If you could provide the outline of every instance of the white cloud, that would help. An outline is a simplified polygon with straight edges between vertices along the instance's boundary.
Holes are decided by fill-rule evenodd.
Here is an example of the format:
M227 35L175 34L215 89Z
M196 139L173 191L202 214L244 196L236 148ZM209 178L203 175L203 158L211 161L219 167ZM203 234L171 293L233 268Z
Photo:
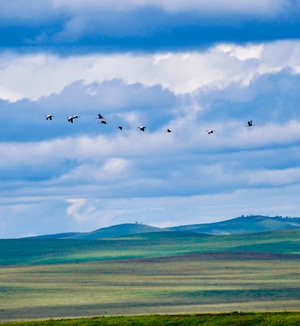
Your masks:
M148 55L125 54L93 55L66 57L59 57L52 55L40 54L22 55L18 56L6 54L0 55L0 90L2 89L3 98L15 101L24 98L37 99L55 92L60 92L68 85L75 81L82 80L87 84L108 80L119 79L128 84L140 83L146 86L160 85L177 94L191 93L201 87L210 86L223 88L236 81L247 86L255 76L282 70L287 67L294 68L295 73L300 66L300 41L284 41L265 44L238 46L230 44L219 45L203 52L159 53Z
M279 186L288 185L296 183L299 183L300 179L300 169L298 168L289 168L291 169L274 170L270 170L252 171L250 175L249 176L249 181L250 185L254 185L257 186L261 185L268 186Z
M261 55L264 48L265 47L261 44L257 45L253 45L239 46L231 44L222 44L216 46L216 50L218 50L230 55L230 56L235 57L239 60L244 61L242 60L257 59L261 59Z
M247 189L219 194L208 194L196 196L164 197L101 199L95 199L84 197L60 199L52 199L47 196L38 198L27 198L17 207L11 202L10 206L4 203L8 200L1 197L0 210L1 220L0 238L19 237L31 234L49 234L75 231L79 232L92 231L98 228L117 224L138 222L163 227L190 224L210 223L236 217L241 215L256 214L291 216L299 216L298 195L300 190L298 185L276 188ZM36 202L32 203L32 199Z
M101 165L98 165L87 163L77 166L73 169L61 177L59 181L61 182L82 183L82 184L86 183L93 184L101 182L118 182L129 172L127 169L128 164L127 160L119 158L110 158Z
M109 226L124 223L132 223L137 222L160 227L177 226L175 225L210 223L219 221L236 217L241 215L262 214L273 216L277 215L288 216L298 216L297 195L300 186L290 186L277 188L247 189L219 194L173 197L175 196L163 197L103 199L81 199L83 198L69 200L69 206L68 211L70 215L75 221L79 231L91 231L97 228Z
M70 199L66 201L69 203L69 207L67 209L67 213L71 216L78 222L86 222L96 217L94 215L95 211L94 207L88 204L86 199Z

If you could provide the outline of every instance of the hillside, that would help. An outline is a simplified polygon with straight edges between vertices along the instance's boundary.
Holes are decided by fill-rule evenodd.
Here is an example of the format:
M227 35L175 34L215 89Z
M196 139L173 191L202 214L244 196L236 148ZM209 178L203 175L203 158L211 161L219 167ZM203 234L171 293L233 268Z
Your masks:
M85 241L76 239L44 239L38 238L8 239L0 240L0 266L27 265L62 264L107 261L120 260L143 259L163 257L171 257L202 253L218 253L227 252L260 253L293 255L298 259L299 251L300 229L294 230L277 231L232 235L222 235L218 236L189 232L168 231L136 234L108 239L90 240Z
M147 225L135 223L133 224L126 223L128 224L124 224L101 228L91 232L85 233L76 234L68 237L68 238L75 239L88 239L93 240L107 238L117 237L135 234L158 232L165 230L163 229Z
M25 238L0 240L0 264L1 268L0 287L0 320L26 320L72 318L78 316L95 316L157 314L173 314L230 311L278 311L299 310L299 295L300 229L294 230L276 231L217 236L183 231L169 231L134 234L117 238L93 240Z
M183 226L171 227L170 230L183 231L211 234L217 235L250 233L253 232L263 232L281 230L289 230L296 229L300 228L300 218L295 218L287 217L283 218L278 216L274 217L263 216L259 215L253 216L243 216L228 220L214 223L205 224L187 225Z
M96 240L108 238L112 238L138 234L168 231L199 233L214 235L223 235L273 231L287 230L291 230L300 228L300 218L280 217L278 216L272 217L257 215L255 216L243 216L219 222L202 224L176 226L167 228L160 228L138 223L126 223L98 229L91 232L86 232L82 233L78 232L38 236L38 238L49 239L71 239L92 240Z
M166 231L167 229L160 228L142 224L135 223L133 224L128 223L124 224L116 225L113 226L101 228L90 232L64 233L34 237L32 238L56 239L69 239L92 240L96 240L108 238L112 238L126 236L135 234L150 233L157 232Z

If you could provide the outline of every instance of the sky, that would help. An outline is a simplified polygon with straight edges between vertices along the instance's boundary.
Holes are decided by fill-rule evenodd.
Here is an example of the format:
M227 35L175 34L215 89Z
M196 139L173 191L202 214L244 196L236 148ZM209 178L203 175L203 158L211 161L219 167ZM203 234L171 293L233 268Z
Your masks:
M67 232L86 232L112 225L136 222L160 227L217 222L243 215L300 216L300 0L121 0L12 0L0 1L0 238L13 238ZM71 123L66 118L74 115L80 117ZM99 123L98 113L105 118L106 124ZM253 120L253 127L247 127L248 120ZM45 120L48 114L54 115L52 120ZM138 126L146 126L144 133ZM211 135L206 130L215 130Z

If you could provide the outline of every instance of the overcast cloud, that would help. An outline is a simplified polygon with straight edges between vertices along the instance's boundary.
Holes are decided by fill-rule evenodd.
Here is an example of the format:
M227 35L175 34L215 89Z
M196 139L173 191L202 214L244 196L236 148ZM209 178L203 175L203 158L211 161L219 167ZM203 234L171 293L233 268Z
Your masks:
M300 186L300 30L299 1L243 1L188 1L76 1L72 0L20 1L0 1L0 117L2 122L0 132L0 238L75 231L89 231L114 224L138 222L158 226L206 223L252 214L299 216L298 194ZM66 120L72 115L80 116L72 124ZM99 123L98 112L104 116L106 124ZM253 120L254 127L246 127L248 120ZM44 119L47 114L53 115L53 121ZM141 125L147 126L144 132L138 130ZM212 135L207 133L208 129L216 130Z

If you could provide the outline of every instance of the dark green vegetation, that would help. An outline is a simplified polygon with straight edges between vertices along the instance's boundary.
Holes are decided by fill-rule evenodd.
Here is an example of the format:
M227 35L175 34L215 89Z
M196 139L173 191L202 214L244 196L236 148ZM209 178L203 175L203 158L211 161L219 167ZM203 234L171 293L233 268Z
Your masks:
M299 249L300 229L296 230L279 231L238 235L216 236L185 232L163 232L147 233L117 238L97 240L45 239L16 239L0 240L0 265L60 264L97 261L128 259L145 258L166 257L197 253L239 252L243 254L251 253L255 252L259 253L286 254L299 254ZM295 255L292 257L299 257Z
M239 326L247 325L266 326L284 326L300 325L300 312L266 313L244 313L232 312L234 313L220 314L200 314L178 315L153 315L131 316L109 317L100 317L81 319L52 320L33 322L14 322L5 324L8 326L34 326L38 325L43 326L53 326L60 325L64 326L85 325L108 325L115 326L119 325L124 326L129 325L150 326L163 325L176 326L174 325L183 326L199 325L206 326L220 326L224 325Z
M299 310L300 298L300 230L294 230L222 236L216 236L185 232L164 232L146 233L119 238L98 240L19 239L0 240L0 320L39 319L90 316L163 314L228 312L233 311L274 311Z
M131 235L136 234L170 231L188 232L215 235L238 234L283 230L300 229L300 218L280 217L279 216L273 217L256 215L254 216L244 216L224 221L214 223L204 224L186 225L167 228L159 228L147 225L135 223L133 224L123 224L102 228L91 232L81 233L65 233L39 236L35 238L54 239L70 239L93 240Z
M240 234L258 232L262 232L279 230L298 229L300 228L300 218L282 217L278 216L272 217L257 215L252 216L243 216L236 218L224 221L214 223L193 225L179 226L170 229L180 231L185 231L201 233L205 233L217 235L222 234Z

